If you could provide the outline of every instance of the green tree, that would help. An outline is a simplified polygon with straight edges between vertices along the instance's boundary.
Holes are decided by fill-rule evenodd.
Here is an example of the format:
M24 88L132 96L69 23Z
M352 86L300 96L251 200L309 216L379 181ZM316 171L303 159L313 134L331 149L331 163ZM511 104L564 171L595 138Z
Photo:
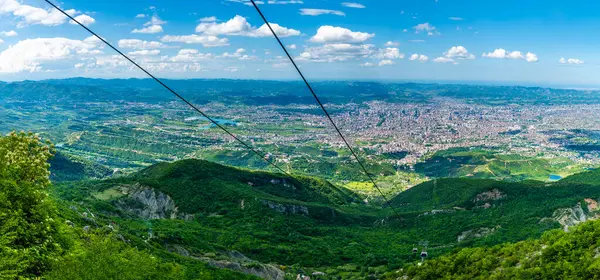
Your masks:
M60 279L83 280L92 279L99 280L128 279L132 280L139 279L184 279L183 268L179 265L171 263L161 263L161 260L148 253L129 246L125 243L121 242L111 235L107 236L89 235L81 248L67 255L65 258L58 261L53 269L47 276L48 279Z
M56 211L52 201L48 199L47 189L50 184L47 160L53 155L53 148L49 143L45 145L37 135L22 132L18 133L13 132L0 138L0 278L32 277L40 275L47 268L50 261L62 252L64 245L58 234L60 225L55 221Z

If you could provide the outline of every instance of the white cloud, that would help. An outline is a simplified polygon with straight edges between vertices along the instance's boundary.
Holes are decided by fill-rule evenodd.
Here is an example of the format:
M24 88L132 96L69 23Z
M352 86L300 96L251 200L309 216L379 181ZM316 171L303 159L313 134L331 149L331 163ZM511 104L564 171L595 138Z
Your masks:
M158 55L160 54L160 50L138 50L136 51L131 52L127 53L130 55L136 56L147 56Z
M202 22L196 27L195 31L204 35L211 35L215 36L220 35L240 36L257 37L264 37L273 36L267 25L265 24L258 28L253 27L248 23L246 18L236 15L235 17L223 23L209 22ZM300 31L283 27L275 23L270 23L272 28L278 36L283 37L295 36L302 35Z
M396 47L400 45L400 43L399 42L387 41L385 44L386 47Z
M170 57L170 61L175 62L197 62L201 60L214 59L216 56L210 53L201 53L197 50L193 49L181 49L177 54L177 55L171 58Z
M221 38L214 36L208 36L192 34L193 35L180 35L174 36L170 35L166 35L161 38L161 42L179 42L189 44L201 44L205 47L212 47L229 46L228 38Z
M152 34L164 32L162 26L158 25L152 25L139 29L135 29L131 32L134 33Z
M16 31L12 30L8 31L4 31L0 32L0 35L8 37L10 37L18 35Z
M95 21L95 19L87 15L83 14L84 15L81 15L74 17L75 20L82 24L86 26L93 24ZM75 25L77 24L75 21L71 20L68 22Z
M159 42L155 41L145 41L137 39L122 39L118 41L118 45L120 48L137 49L149 49L164 48L167 47L163 44Z
M391 60L383 60L379 62L378 65L381 66L389 65L393 65L395 63Z
M336 10L320 9L313 9L303 8L305 9L300 9L300 13L301 15L314 16L324 15L328 14L341 16L345 16L345 13L341 11Z
M458 17L449 17L448 19L455 21L460 21L464 20L464 18Z
M365 67L370 67L374 66L374 64L370 62L366 62L359 65Z
M402 53L401 54L398 48L386 48L384 49L380 49L378 54L376 56L377 58L382 59L388 59L386 60L395 59L402 59L406 56Z
M47 63L55 63L65 59L69 59L82 58L83 55L98 53L95 44L83 41L58 37L56 38L46 38L28 39L20 41L15 44L10 46L0 53L0 72L4 73L31 72L43 71L43 65Z
M325 25L327 26L322 26L318 29L316 34L310 40L311 42L320 43L360 43L365 41L375 36L375 34L373 34L362 32L354 32L348 29L340 27L329 26Z
M200 22L216 22L217 20L218 19L214 16L209 16L211 17L205 17L200 19Z
M536 54L529 52L528 52L525 57L526 61L531 63L538 62L538 58Z
M445 57L449 58L462 60L465 59L469 60L476 59L474 55L468 52L468 51L465 47L461 46L452 46L448 51L444 53Z
M132 33L153 34L158 33L162 33L163 31L162 25L167 23L167 22L160 19L157 15L153 15L149 21L145 23L144 24L144 28L138 29L137 28L132 31Z
M144 18L148 15L142 14L138 14L134 17L137 18Z
M432 60L437 63L452 63L456 64L455 60L451 58L445 57L438 57Z
M498 48L493 51L493 52L484 53L483 52L482 57L488 58L503 59L511 59L515 60L522 59L526 60L528 62L535 62L539 61L536 55L532 53L528 53L524 55L521 51L508 51L504 49L500 48Z
M288 45L287 48L291 49L295 49L298 47L294 44L290 44L292 45Z
M566 59L563 57L562 56L559 60L559 63L564 64L575 64L577 65L584 64L584 61L579 59L573 58Z
M150 21L145 23L144 26L161 25L166 24L167 22L160 19L157 15L153 15Z
M0 44L4 43L4 42L1 38L0 40Z
M427 23L422 23L415 26L412 28L414 29L416 34L418 34L422 32L428 32L426 33L430 36L440 34L437 31L436 27L433 26L426 22Z
M53 26L62 24L66 22L67 17L59 11L53 8L47 10L33 6L21 4L15 0L0 0L0 15L5 14L11 14L15 17L20 18L22 21L17 24L21 27L28 25L35 25L37 24L49 26ZM71 15L75 15L76 11L71 9L64 11Z
M279 37L284 37L297 36L302 35L300 31L283 27L275 23L270 23L271 27ZM272 36L272 32L271 32L266 24L263 24L262 26L251 33L247 36L254 37L268 37Z
M266 3L267 4L278 4L282 5L289 4L303 4L303 1L299 0L268 0ZM250 0L227 0L228 2L232 2L241 3L245 5L252 6ZM255 1L256 4L259 5L265 4L265 2L266 1Z
M409 58L409 60L414 61L416 60L419 61L423 62L428 61L429 58L425 55L421 54L412 54Z
M253 60L257 58L254 56L250 56L246 54L246 50L242 48L238 48L235 53L230 53L226 52L221 55L221 57L226 58L236 58L240 60Z
M235 67L231 66L230 67L226 67L224 70L228 72L237 72L241 69L239 67Z
M320 46L306 48L297 59L300 60L307 60L315 62L335 62L366 58L371 56L375 53L374 46L369 44L358 45L343 43L336 44L327 44Z
M359 3L348 2L344 2L342 3L341 4L341 5L346 7L353 8L357 8L362 9L366 8L365 6Z

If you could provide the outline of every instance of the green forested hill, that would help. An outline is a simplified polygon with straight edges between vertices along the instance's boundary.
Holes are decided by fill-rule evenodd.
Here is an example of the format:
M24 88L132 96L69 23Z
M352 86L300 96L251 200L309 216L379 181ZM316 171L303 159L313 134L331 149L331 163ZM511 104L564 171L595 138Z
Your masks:
M108 180L63 184L58 189L64 198L88 205L98 214L108 217L119 225L121 231L138 240L151 250L163 251L170 248L184 248L187 254L209 261L219 259L235 262L229 255L233 252L239 252L257 262L258 267L273 264L285 266L284 272L293 275L302 271L319 271L344 278L360 277L370 274L381 275L413 261L412 248L426 242L431 257L436 258L461 247L487 246L539 237L546 231L586 220L577 214L579 210L586 215L595 215L595 209L590 210L585 206L600 199L600 190L587 181L546 183L537 181L505 182L483 179L438 179L417 185L392 199L391 204L400 214L396 217L389 207L382 209L362 203L351 192L320 179L301 177L290 178L277 174L244 170L199 160L185 160L172 163L159 163L127 177ZM178 208L178 218L147 219L139 216L140 210L149 206L125 194L133 186L168 195ZM147 243L148 232L152 232L152 238Z
M534 261L529 257L545 245L569 263L578 262L575 256L568 255L568 249L579 250L585 257L595 250L594 243L576 243L576 239L594 238L595 226L585 225L566 235L557 230L542 237L545 231L579 223L597 215L600 190L597 186L598 170L589 171L554 183L527 181L518 183L479 179L439 179L419 184L392 199L391 204L399 213L362 202L352 192L321 179L298 176L291 178L278 174L238 169L200 160L189 160L156 164L131 175L104 180L67 181L50 186L50 181L35 179L50 175L46 162L53 151L34 135L15 134L0 139L0 156L23 142L35 148L16 155L22 165L0 165L0 206L11 215L0 215L2 236L0 244L0 270L7 275L27 277L44 276L53 280L65 275L73 279L233 279L256 276L269 279L295 279L297 274L309 274L318 279L356 279L406 276L424 279L459 276L484 278L503 270L525 278L543 267L568 275L587 276L595 270L578 275L560 259L544 255ZM433 264L410 266L417 260L411 250L416 246L421 250L426 246ZM25 226L18 230L32 234L25 239L14 238L14 223ZM47 193L46 187L53 193L49 201L28 194ZM583 267L593 267L593 259L588 261L578 260ZM513 245L497 245L541 238L540 241L527 241ZM38 221L49 222L45 227L38 227ZM21 216L31 209L41 209ZM28 254L35 249L39 254Z
M600 260L599 256L600 240L600 221L591 221L572 228L567 232L560 230L553 230L544 234L542 238L538 239L487 247L466 248L441 257L418 264L408 266L398 272L390 273L382 278L389 279L397 279L404 276L410 279L596 279L600 278Z

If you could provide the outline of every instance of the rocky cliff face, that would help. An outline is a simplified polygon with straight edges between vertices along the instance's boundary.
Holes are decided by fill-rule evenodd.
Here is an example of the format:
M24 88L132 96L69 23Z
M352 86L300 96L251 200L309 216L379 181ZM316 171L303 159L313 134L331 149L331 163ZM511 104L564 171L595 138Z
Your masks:
M500 227L498 226L497 226L493 228L485 228L485 227L472 230L465 231L460 234L457 238L457 242L460 242L468 240L482 238L492 234Z
M306 206L290 204L283 204L272 201L266 200L261 200L262 204L280 213L289 214L294 214L309 215L309 212L307 207Z
M568 227L573 226L580 223L588 220L588 217L582 208L581 203L577 203L577 205L573 207L569 208L563 208L555 210L552 216L552 219L555 220L562 225L564 230L568 232Z
M178 209L173 199L172 199L167 195L151 188L138 185L132 185L130 186L124 186L120 187L120 191L127 196L116 201L116 205L125 211L145 219L175 219L179 216L188 216L178 212Z
M596 200L587 197L584 201L585 205L586 203L587 213L584 209L581 202L579 202L574 206L570 208L562 208L555 210L551 218L556 221L562 225L564 230L568 231L569 226L570 227L589 220L596 220L600 215L594 211L597 211L598 204Z

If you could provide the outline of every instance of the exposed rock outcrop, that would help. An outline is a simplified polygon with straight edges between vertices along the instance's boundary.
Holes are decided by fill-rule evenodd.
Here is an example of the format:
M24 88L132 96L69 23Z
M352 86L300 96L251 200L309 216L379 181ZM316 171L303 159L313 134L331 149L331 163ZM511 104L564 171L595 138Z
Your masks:
M457 238L457 241L460 242L473 239L482 238L494 233L499 227L500 226L497 226L493 228L488 228L484 227L476 229L465 231L460 234Z
M501 191L497 189L493 189L493 190L481 193L476 196L473 200L473 202L488 201L492 200L493 201L498 200L505 197L506 195L501 192Z
M584 211L582 207L580 201L576 206L569 208L562 208L555 210L551 218L556 221L562 225L564 230L568 232L568 227L573 226L580 223L588 220L588 217Z
M268 200L261 200L262 204L280 213L289 214L294 214L309 215L309 212L307 207L306 206L291 204L283 204Z
M172 198L165 194L152 188L141 186L139 184L134 185L119 186L119 190L126 196L116 201L116 205L123 210L130 213L145 219L175 219L179 217L187 220L193 218L187 214L179 212L174 200Z

